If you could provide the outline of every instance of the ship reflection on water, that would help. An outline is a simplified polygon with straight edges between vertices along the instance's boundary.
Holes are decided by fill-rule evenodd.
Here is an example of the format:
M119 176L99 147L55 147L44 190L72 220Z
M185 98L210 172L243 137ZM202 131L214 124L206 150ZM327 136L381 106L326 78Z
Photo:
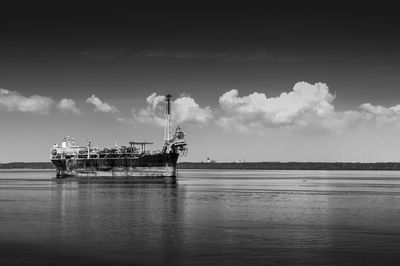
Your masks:
M177 179L174 177L165 177L157 178L159 177L152 178L146 177L142 178L126 179L116 178L118 179L108 178L97 178L99 179L91 178L81 178L83 177L75 178L71 177L67 179L54 179L55 183L59 185L65 185L66 187L70 186L79 185L83 186L88 185L92 185L94 186L103 184L111 184L117 186L120 184L127 185L131 184L132 185L148 184L157 185L177 185Z
M140 180L96 180L90 179L86 180L80 179L75 181L57 180L57 189L53 191L53 202L58 203L53 206L51 213L54 228L51 234L53 238L59 238L65 244L67 249L76 250L71 253L80 255L79 263L93 256L98 262L129 263L133 262L141 264L158 264L162 261L172 265L179 265L182 251L178 248L183 246L182 237L182 223L180 218L183 214L183 201L178 199L184 191L178 191L178 185L175 178L148 178Z

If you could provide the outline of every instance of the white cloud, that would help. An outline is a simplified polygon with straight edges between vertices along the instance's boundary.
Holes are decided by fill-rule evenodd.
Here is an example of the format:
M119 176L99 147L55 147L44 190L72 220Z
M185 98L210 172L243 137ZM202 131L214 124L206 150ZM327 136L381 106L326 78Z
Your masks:
M155 110L161 106L160 104L164 103L165 99L165 96L161 95L157 95L156 93L153 93L147 97L146 100L147 103L149 108L153 110Z
M343 111L335 111L333 103L335 98L334 94L330 93L327 85L323 83L310 84L305 82L300 82L295 84L293 90L287 93L286 92L277 97L268 98L264 93L259 93L255 92L246 96L240 97L237 90L232 90L225 93L219 98L220 109L218 118L216 122L219 126L227 130L245 133L251 133L264 134L266 130L274 128L282 128L294 130L302 130L309 133L322 131L327 132L342 132L346 130L358 127L367 128L379 128L388 127L400 129L400 104L389 107L367 103L360 105L358 109Z
M115 113L119 112L117 108L114 106L107 104L109 103L103 102L97 97L94 94L85 101L88 103L90 103L94 105L95 107L95 111L99 111L105 113Z
M189 122L199 124L204 124L210 121L213 116L210 107L206 107L202 108L195 102L193 98L186 96L175 99L172 104L173 111L172 116L173 120L179 123Z
M172 101L171 118L172 122L180 124L181 123L186 123L205 124L209 122L213 117L210 107L206 107L202 108L196 103L194 99L188 96L182 96ZM164 126L164 121L165 105L164 107L165 96L159 95L158 96L155 92L146 98L147 106L144 108L139 110L133 109L132 112L135 121L142 123L152 124L160 126Z
M27 97L15 91L12 91L0 88L0 107L4 107L7 111L14 111L29 112L43 114L48 114L53 105L53 100L50 98L37 95L34 95Z
M225 93L219 98L220 109L221 115L217 121L220 126L227 129L235 129L242 132L246 132L274 127L291 126L304 124L304 118L308 117L319 118L325 118L330 116L335 112L332 103L336 96L330 93L327 85L323 83L317 83L313 85L305 82L297 82L292 91L288 93L284 92L280 96L268 98L264 93L255 92L247 96L239 97L237 90L232 90Z
M65 113L70 112L74 113L75 114L80 114L81 112L76 106L75 100L69 99L64 98L58 102L57 107L58 109Z
M400 105L396 105L391 107L386 107L379 105L373 105L369 103L365 103L359 106L361 110L360 115L362 119L370 121L374 121L379 124L386 123L394 123L399 125L400 127Z

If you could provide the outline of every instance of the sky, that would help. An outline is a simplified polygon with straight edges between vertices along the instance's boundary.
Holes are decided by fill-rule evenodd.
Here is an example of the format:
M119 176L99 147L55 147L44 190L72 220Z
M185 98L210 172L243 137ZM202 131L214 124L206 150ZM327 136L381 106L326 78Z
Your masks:
M51 146L66 136L73 136L82 146L89 140L97 147L113 146L116 140L120 146L134 140L154 142L154 149L160 148L163 141L163 95L173 94L172 114L173 126L180 125L186 133L189 151L180 161L205 161L208 157L220 162L238 161L329 161L374 162L398 161L400 157L400 37L396 9L385 2L346 1L281 1L262 6L244 2L224 4L201 1L196 4L138 4L126 6L122 3L86 4L70 2L62 5L20 4L2 7L0 23L0 162L27 161L48 161Z

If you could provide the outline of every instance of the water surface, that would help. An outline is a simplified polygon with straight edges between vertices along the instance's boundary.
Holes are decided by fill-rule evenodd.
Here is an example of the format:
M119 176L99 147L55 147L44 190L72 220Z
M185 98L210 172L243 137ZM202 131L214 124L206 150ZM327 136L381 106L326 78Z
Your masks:
M65 181L55 180L53 171L0 171L0 265L89 264L186 265L222 265L311 264L318 265L397 264L400 259L400 172L390 171L304 171L180 170L178 180L95 181L87 179L79 181Z

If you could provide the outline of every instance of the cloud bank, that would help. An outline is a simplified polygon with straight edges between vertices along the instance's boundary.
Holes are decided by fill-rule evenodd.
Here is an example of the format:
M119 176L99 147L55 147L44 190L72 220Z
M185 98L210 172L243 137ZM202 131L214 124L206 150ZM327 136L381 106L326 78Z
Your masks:
M305 82L297 82L292 91L288 93L284 92L280 96L268 98L266 94L255 92L247 96L240 97L237 90L232 90L225 93L219 98L220 112L220 116L217 121L217 124L224 128L232 130L238 130L244 132L248 132L254 130L260 130L264 128L271 128L287 126L292 126L304 124L306 117L313 118L326 118L330 116L334 113L334 107L332 104L336 96L329 92L328 86L323 83L317 83L313 85Z
M369 103L361 104L356 110L336 111L334 107L335 94L330 92L327 84L323 83L310 84L306 82L297 82L291 92L284 92L280 96L268 98L266 94L255 92L249 95L240 97L238 90L232 90L225 93L219 98L219 116L215 123L225 129L231 131L246 133L255 133L262 134L274 128L283 128L293 130L304 130L310 132L339 132L360 126L379 127L388 126L400 128L400 105L396 105L391 107L386 107Z
M284 132L301 131L309 133L328 132L339 132L359 128L365 129L382 128L400 130L400 104L389 107L368 103L364 103L352 110L337 111L334 106L336 95L330 91L328 85L320 82L313 84L298 81L290 91L281 93L278 97L268 97L266 93L260 92L254 92L248 95L241 96L238 90L233 89L224 93L219 97L218 106L212 109L208 106L204 107L200 105L191 97L183 94L172 101L172 122L176 124L190 123L202 126L212 123L227 131L234 132L263 135L268 131L275 129L284 129ZM25 96L18 92L4 89L0 89L0 110L26 112L41 114L47 114L55 107L63 113L81 114L81 110L76 106L76 102L72 99L64 98L56 103L52 98L37 95ZM135 108L131 110L132 116L127 118L120 116L116 118L120 122L132 124L140 123L160 126L164 125L165 108L164 104L165 96L153 93L147 97L143 108ZM118 108L101 100L93 94L86 102L93 105L95 111L105 113L119 113Z
M91 97L87 98L86 102L94 105L95 109L95 111L106 113L117 113L119 112L117 108L114 106L107 104L109 103L103 102L97 97L93 94Z
M8 111L12 111L29 112L41 114L48 114L51 109L53 105L53 100L50 98L37 95L34 95L27 97L15 91L12 91L0 88L0 107L4 108Z

